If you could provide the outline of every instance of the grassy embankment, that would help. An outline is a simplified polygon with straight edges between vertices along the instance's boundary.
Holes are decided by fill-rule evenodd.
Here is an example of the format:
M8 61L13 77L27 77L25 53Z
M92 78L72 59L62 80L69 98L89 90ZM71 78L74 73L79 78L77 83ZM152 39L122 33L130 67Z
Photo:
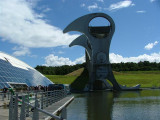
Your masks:
M122 85L127 85L129 87L139 84L141 84L141 88L156 88L160 87L160 71L126 71L122 72L114 72L115 77L119 84L120 83ZM46 75L49 79L55 83L72 84L74 86L79 87L79 89L83 88L88 78L88 75L83 72L84 69L80 69L78 70L73 72L67 75ZM78 84L79 79L80 80L82 85L81 86L79 82ZM77 80L78 78L78 81Z
M80 69L79 69L69 74L65 75L46 75L46 77L47 77L52 81L55 83L60 84L58 83L66 84L70 84L72 88L72 89L79 90L83 90L83 89L85 86L88 80L88 72L82 68Z

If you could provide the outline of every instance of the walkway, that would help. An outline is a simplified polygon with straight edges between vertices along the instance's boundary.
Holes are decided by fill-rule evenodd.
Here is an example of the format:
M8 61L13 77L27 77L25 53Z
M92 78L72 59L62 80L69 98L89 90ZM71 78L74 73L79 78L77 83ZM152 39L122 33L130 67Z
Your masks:
M67 106L74 98L75 97L70 95L68 96L67 96L60 100L54 103L48 105L48 107L45 107L43 110L51 114L57 115L55 114L59 113L63 108L63 111L66 106L67 108ZM9 107L8 109L9 102L8 97L7 97L3 99L2 100L0 95L0 120L8 120L9 118ZM39 120L49 120L52 118L47 115L43 113L39 112ZM26 116L26 120L32 120L32 119L31 115L32 117L33 113L31 110L31 108L29 111L30 117L27 117ZM18 110L20 112L18 112L20 115L21 108L19 105Z
M63 107L68 105L74 98L73 96L68 96L59 101L51 105L44 109L45 110L50 113L54 114L54 115L58 113L58 112L62 110ZM45 120L43 119L48 120L50 119L50 117L42 113L40 113L40 117L39 115L40 120Z
M9 110L7 106L9 105L9 100L6 98L5 97L3 102L1 98L0 99L0 120L8 120Z

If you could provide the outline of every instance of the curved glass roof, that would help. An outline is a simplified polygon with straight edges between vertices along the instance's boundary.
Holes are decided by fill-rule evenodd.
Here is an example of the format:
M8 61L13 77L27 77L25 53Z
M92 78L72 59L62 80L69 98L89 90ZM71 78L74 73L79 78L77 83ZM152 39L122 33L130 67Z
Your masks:
M0 52L0 89L4 88L5 86L8 87L10 83L20 83L24 84L24 83L28 85L29 86L37 86L39 85L44 86L48 86L50 84L54 84L51 81L39 72L30 66L23 62L9 55L2 52Z

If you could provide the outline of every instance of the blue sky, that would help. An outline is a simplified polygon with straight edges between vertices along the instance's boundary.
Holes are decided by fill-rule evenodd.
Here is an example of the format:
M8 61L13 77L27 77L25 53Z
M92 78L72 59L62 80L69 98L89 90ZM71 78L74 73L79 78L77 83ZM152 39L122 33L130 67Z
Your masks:
M86 14L98 12L102 12L107 14L111 16L115 22L116 26L115 33L112 40L110 50L110 63L127 62L137 62L146 60L152 62L160 62L160 0L0 0L0 51L1 51L14 56L19 59L34 67L38 65L57 66L66 64L71 65L84 62L84 47L76 46L69 48L68 44L81 34L77 32L71 32L63 35L63 29L71 22L81 16ZM104 22L99 22L95 20L92 25L99 25Z

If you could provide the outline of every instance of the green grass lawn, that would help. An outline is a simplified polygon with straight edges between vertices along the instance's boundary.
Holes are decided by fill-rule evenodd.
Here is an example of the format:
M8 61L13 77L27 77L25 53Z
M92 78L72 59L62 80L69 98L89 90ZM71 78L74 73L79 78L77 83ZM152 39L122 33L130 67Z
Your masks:
M141 84L141 88L143 88L150 87L148 88L155 87L160 87L160 71L125 71L121 72L118 72L114 73L115 77L119 84L120 83L122 85L127 85L129 87L139 84ZM59 75L47 75L45 76L49 78L49 79L55 83L57 83L70 84L74 82L74 80L75 80L80 76L73 75L75 76Z
M125 74L121 75L115 75L116 80L117 78L118 83L123 84L121 85L133 86L137 84L141 84L141 87L159 87L160 85L160 74Z
M70 84L79 76L72 76L58 75L44 75L53 82L57 84Z

